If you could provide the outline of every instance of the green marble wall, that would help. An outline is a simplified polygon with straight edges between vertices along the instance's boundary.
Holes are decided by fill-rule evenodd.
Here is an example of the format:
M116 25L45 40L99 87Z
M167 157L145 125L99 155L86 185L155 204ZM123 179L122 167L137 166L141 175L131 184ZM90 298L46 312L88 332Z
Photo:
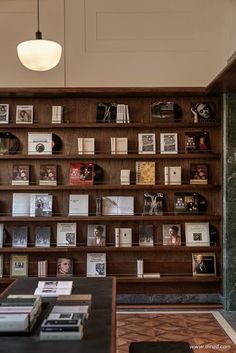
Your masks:
M224 220L223 231L224 235L223 244L223 265L224 269L223 273L224 277L224 292L225 310L236 310L236 94L228 94L224 96L224 139L223 143L224 159L224 170L223 177L224 181L223 200L223 212Z

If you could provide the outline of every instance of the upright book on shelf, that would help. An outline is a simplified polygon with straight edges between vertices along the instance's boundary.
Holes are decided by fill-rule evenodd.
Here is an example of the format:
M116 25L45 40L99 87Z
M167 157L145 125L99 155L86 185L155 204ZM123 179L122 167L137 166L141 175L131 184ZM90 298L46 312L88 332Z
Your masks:
M136 184L139 185L155 185L155 161L137 161L136 164Z
M156 152L156 137L155 133L139 133L138 136L138 153L141 154L155 154Z
M88 224L87 235L87 245L90 246L105 246L106 244L106 225L100 224Z
M81 155L85 154L88 155L92 154L91 155L95 154L95 140L96 139L92 138L79 137L78 140L78 154Z
M34 132L28 132L28 154L31 155L51 155L52 153L52 133L42 132L32 133Z
M206 164L190 164L190 184L208 184L208 165Z
M50 247L51 235L51 227L49 226L37 226L35 229L35 247Z
M185 149L187 153L209 153L211 149L210 146L210 138L209 133L208 131L204 131L198 132L200 131L196 132L186 132L185 135Z
M88 216L89 206L89 195L83 194L70 194L69 197L69 216Z
M48 194L31 194L30 205L30 216L41 217L45 217L52 216L52 212L53 196Z
M75 248L76 244L76 223L57 223L57 246L60 247L66 246L67 247L74 246Z
M119 246L122 247L131 247L132 245L132 228L119 228Z
M144 195L144 203L143 214L146 215L163 215L164 209L164 193L160 192L156 193L145 192Z
M165 185L181 185L181 173L182 169L181 166L165 166L164 169L164 181Z
M146 225L142 224L144 225L139 225L138 229L139 241L139 246L153 246L154 244L154 225Z
M0 124L5 124L9 123L9 104L7 104L1 103L0 106Z
M16 108L16 123L22 124L26 124L33 123L33 105L17 105Z
M111 154L127 154L128 152L128 138L126 137L111 137Z
M87 277L105 277L106 275L106 253L87 253L87 268L86 273Z
M26 226L16 226L13 228L12 239L12 247L16 247L25 248L27 247L28 237L28 227Z
M94 180L94 163L72 163L70 164L69 177L69 183L70 185L89 184L93 184Z
M163 245L180 246L181 244L181 226L180 224L176 224L170 223L172 224L164 224L162 225L162 229Z
M39 185L51 185L56 186L57 184L57 165L52 164L48 164L46 165L42 164L41 166L40 164L40 174Z
M13 165L12 170L12 185L29 185L29 165Z
M132 196L106 196L102 197L102 215L134 215L134 197Z

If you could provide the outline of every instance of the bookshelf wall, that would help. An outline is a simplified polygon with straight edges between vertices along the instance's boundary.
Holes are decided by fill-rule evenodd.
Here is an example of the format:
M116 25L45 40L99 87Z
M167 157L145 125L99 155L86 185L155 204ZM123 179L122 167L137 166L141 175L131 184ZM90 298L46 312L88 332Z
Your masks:
M0 252L3 257L3 277L0 281L2 288L13 280L10 276L10 258L12 254L27 254L29 263L28 276L37 276L37 261L42 260L49 260L48 276L55 276L57 257L70 257L74 259L74 276L86 276L86 255L90 252L106 253L106 268L107 276L117 276L117 293L221 293L222 289L222 161L221 154L222 150L221 97L206 95L205 90L196 88L178 89L117 88L71 89L0 89L0 104L10 104L10 123L0 125L0 132L10 132L19 138L21 145L20 151L15 154L0 154L0 224L4 224L6 238ZM48 193L53 195L53 215L49 217L12 217L12 195L19 192L34 193ZM117 196L134 196L134 215L126 216L96 216L96 198L110 195ZM69 185L69 165L76 162L94 162L104 170L104 179L100 184L90 185ZM57 153L50 155L28 155L28 132L51 132L57 134L63 142L62 149ZM185 246L184 226L186 222L208 222L217 229L217 239L209 246ZM207 201L207 211L202 214L174 214L174 192L199 192ZM101 102L110 102L123 103L129 106L130 123L123 124L111 123L96 123L97 104ZM183 113L180 122L151 122L150 117L150 104L156 101L173 101L181 107ZM214 253L216 257L216 276L192 276L192 253ZM211 149L210 153L185 153L185 132L209 131ZM77 247L56 247L56 231L58 222L77 222ZM135 162L142 161L156 161L156 185L135 185ZM163 216L143 216L144 191L155 192L163 192L165 196ZM216 108L216 121L205 123L193 123L190 105L201 101L213 102ZM69 196L71 194L89 194L89 216L68 216ZM176 223L181 224L182 246L164 246L162 240L162 225L166 223ZM87 246L87 224L106 224L106 247ZM189 185L190 163L205 163L209 165L209 183L205 185ZM39 172L40 164L56 164L58 168L57 186L39 186ZM13 164L30 164L30 186L11 185ZM178 133L178 154L160 154L160 133ZM156 133L156 154L138 154L138 133ZM27 248L12 248L11 241L13 227L19 225L27 225L29 234ZM138 239L138 226L144 224L154 224L154 247L140 247ZM15 124L16 105L34 105L34 124ZM51 226L51 248L38 248L34 247L35 237L36 226ZM182 185L164 185L164 166L182 166ZM132 228L132 247L115 247L114 231L117 227ZM111 155L110 137L128 137L128 155ZM78 155L77 137L95 137L95 155ZM137 258L144 259L144 272L161 274L160 278L137 278ZM63 124L51 124L52 106L64 106ZM120 185L120 169L131 169L131 185Z

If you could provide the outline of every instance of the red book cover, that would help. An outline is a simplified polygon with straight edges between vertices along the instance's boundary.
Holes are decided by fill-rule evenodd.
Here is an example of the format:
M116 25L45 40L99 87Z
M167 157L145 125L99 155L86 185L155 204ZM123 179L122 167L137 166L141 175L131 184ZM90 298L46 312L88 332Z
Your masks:
M69 178L69 184L71 185L84 184L93 184L94 176L94 163L71 163L70 165Z

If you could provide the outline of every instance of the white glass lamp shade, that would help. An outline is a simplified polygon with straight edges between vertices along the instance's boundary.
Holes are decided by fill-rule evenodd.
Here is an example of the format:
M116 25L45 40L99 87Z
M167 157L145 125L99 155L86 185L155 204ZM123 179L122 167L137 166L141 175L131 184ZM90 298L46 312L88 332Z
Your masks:
M59 62L62 54L62 49L61 45L56 42L47 40L39 39L24 41L17 46L17 51L19 59L24 66L31 70L38 71L46 71L51 69L56 66Z

